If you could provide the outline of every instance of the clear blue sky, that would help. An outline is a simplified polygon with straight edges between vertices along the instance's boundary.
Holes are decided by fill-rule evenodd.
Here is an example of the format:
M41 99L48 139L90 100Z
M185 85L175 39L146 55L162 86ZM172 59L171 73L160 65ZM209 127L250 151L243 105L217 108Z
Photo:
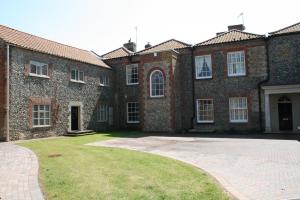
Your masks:
M260 34L264 34L295 23L300 21L300 0L294 0L277 1L265 0L249 0L245 1L241 0L234 0L220 1L212 0L208 1L194 0L90 0L1 0L0 24L12 27L29 33L88 50L93 50L100 54L102 54L119 47L130 38L135 41L135 31L134 27L138 25L138 49L142 49L148 41L152 44L156 44L164 41L173 38L189 43L194 44L210 38L214 36L216 32L225 31L228 25L241 23L242 19L236 17L243 11L246 31Z

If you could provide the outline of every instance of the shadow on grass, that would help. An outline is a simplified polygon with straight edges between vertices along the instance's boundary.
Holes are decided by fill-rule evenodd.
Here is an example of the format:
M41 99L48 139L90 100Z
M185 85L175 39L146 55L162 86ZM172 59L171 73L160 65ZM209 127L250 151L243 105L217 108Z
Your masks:
M151 136L155 136L176 137L188 137L209 138L217 138L248 139L260 139L281 140L296 140L300 141L300 134L294 133L275 133L253 132L224 132L202 133L180 133L158 132L146 132L138 131L122 130L119 130L115 131L111 131L103 132L101 133L106 134L111 137L124 138L137 138Z

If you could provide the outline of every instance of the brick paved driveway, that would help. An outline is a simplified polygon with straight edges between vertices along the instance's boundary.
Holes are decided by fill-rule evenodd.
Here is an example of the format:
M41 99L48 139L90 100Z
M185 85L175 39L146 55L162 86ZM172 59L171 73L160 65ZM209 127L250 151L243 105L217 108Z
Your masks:
M38 161L34 153L28 149L15 145L11 143L0 143L0 200L43 200L43 196L39 187L38 180Z
M240 199L270 200L289 199L300 199L300 142L295 140L246 139L242 139L187 137L167 137L149 136L151 137L133 138L124 138L88 144L91 145L113 147L118 147L142 151L166 156L190 163L203 169L215 177L227 190Z

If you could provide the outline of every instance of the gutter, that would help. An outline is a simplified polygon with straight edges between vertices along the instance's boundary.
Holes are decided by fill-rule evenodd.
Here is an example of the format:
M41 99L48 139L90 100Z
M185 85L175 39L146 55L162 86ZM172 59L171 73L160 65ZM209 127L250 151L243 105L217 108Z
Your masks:
M258 86L259 107L259 116L260 130L263 131L263 124L262 115L263 115L262 111L262 107L261 102L262 102L261 97L262 99L261 94L261 88L262 84L268 82L270 78L270 72L269 55L269 45L268 40L270 39L266 38L266 49L267 65L267 77L266 79L259 82L257 88Z
M7 46L7 50L6 57L7 55L6 61L6 65L7 65L5 78L6 82L6 113L5 127L6 133L6 141L8 141L10 140L9 135L10 137L9 130L10 132L9 123L9 98L10 100L9 93L9 81L10 65L10 47L8 43Z

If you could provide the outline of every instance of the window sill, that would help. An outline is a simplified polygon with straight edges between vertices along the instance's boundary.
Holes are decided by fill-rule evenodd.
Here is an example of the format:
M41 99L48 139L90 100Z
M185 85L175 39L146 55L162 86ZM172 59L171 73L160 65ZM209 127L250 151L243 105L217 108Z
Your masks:
M50 79L50 77L45 75L39 75L31 73L28 74L30 75L28 76L41 78Z
M248 121L238 120L236 121L230 121L230 123L248 123Z
M37 126L32 126L33 130L35 128L48 128L52 126L50 125L39 125Z
M128 124L139 124L141 122L139 121L127 121Z
M83 81L72 80L71 78L70 82L78 83L85 84L87 83Z
M127 83L126 85L128 86L139 85L139 83Z
M199 80L203 80L212 79L212 76L208 77L197 77L194 79Z
M228 77L245 77L247 75L245 74L238 74L234 75L228 75Z
M164 98L166 97L163 95L159 95L161 96L150 96L151 99L155 99Z
M197 123L202 124L210 124L215 122L213 121L197 121Z
M109 85L99 84L100 87L109 87Z

